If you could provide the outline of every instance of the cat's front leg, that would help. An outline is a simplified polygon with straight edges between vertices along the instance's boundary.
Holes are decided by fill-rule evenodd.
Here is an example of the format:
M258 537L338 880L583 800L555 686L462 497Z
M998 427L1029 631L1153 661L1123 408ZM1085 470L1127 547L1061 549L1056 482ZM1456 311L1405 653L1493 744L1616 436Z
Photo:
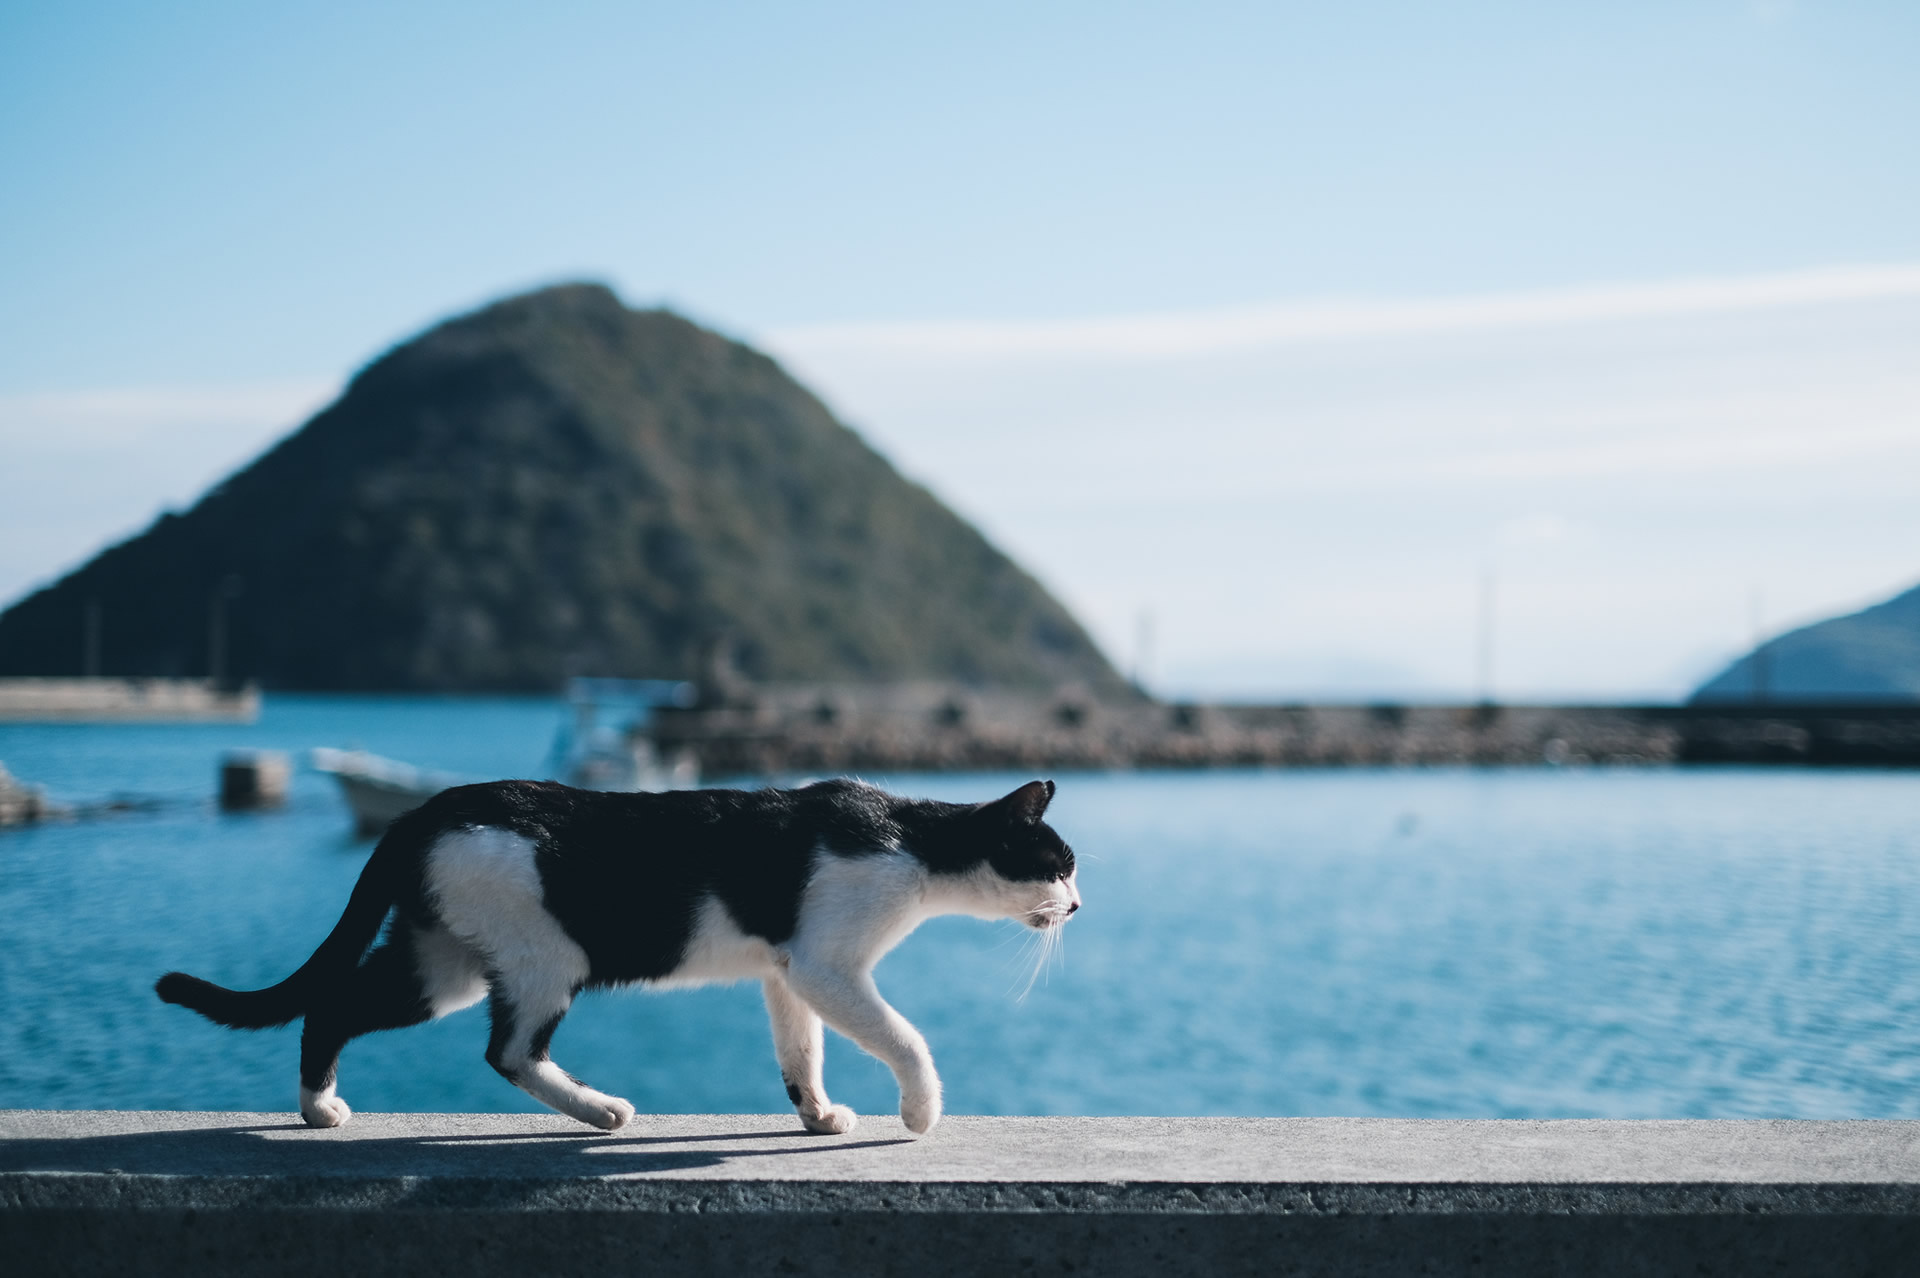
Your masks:
M788 970L788 985L829 1024L891 1067L901 1092L901 1116L906 1126L916 1134L925 1133L937 1123L942 1113L941 1086L928 1045L918 1031L883 999L868 972L848 973L827 965L808 962L796 954Z
M824 1087L822 1021L818 1014L787 987L783 979L774 975L763 982L777 1058L788 1096L808 1131L825 1134L843 1134L854 1130L856 1115L848 1106L831 1104Z

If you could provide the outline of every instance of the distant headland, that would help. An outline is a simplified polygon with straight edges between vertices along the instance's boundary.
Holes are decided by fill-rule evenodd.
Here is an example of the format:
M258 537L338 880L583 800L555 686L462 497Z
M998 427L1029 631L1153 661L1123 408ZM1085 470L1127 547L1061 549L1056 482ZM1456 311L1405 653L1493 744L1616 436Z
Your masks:
M1920 589L1920 585L1884 602L1855 613L1801 627L1764 642L1704 683L1691 697L1694 704L1810 702L1920 703Z

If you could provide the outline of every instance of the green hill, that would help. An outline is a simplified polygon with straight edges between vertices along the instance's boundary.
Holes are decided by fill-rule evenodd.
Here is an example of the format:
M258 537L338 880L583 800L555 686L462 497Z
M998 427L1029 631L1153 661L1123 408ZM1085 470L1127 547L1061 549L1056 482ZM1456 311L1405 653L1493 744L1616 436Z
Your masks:
M1736 661L1700 687L1692 696L1693 703L1757 701L1920 701L1920 586L1887 601L1853 614L1823 621L1776 637Z
M215 597L225 597L227 672L283 689L539 690L574 674L691 677L707 643L728 635L744 673L764 679L948 678L1000 686L1078 681L1115 691L1122 683L1073 618L1031 578L925 490L907 481L768 357L663 310L630 311L604 286L570 284L515 297L447 322L385 354L356 376L338 401L199 500L0 614L0 674L78 673L89 605L99 606L102 674L191 675L208 671Z

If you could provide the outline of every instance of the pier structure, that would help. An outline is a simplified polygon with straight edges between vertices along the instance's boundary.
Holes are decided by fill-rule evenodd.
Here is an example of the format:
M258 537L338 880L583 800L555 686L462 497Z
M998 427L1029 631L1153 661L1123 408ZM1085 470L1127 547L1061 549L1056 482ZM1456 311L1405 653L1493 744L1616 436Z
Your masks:
M234 688L206 679L82 677L0 677L0 722L253 722L259 717L261 698L257 685Z

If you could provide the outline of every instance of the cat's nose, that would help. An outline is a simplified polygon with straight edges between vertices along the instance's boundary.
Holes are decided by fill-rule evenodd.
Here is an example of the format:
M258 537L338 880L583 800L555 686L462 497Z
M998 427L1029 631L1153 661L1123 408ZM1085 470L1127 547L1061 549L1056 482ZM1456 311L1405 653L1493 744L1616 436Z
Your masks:
M1068 906L1067 914L1071 915L1079 910L1081 903L1078 901L1074 901Z

